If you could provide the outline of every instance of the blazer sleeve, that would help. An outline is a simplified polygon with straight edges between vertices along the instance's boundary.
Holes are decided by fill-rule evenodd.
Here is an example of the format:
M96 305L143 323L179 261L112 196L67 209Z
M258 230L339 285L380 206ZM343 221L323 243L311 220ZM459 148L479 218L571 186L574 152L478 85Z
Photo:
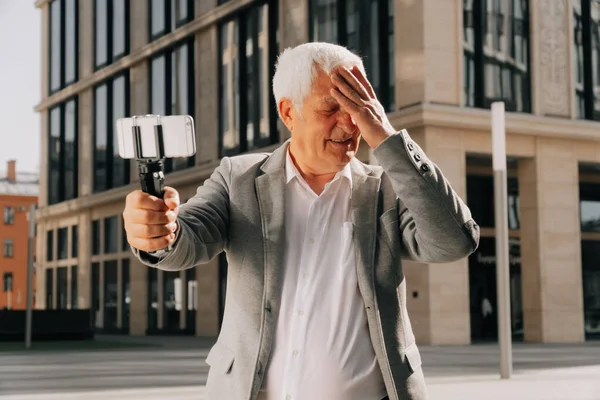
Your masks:
M386 139L374 150L373 154L389 179L399 201L399 223L402 245L402 257L414 261L436 263L452 262L463 258L475 251L479 243L479 227L473 219L470 210L463 201L455 192L439 168L426 156L422 150L410 137L405 129Z
M143 264L165 270L180 270L189 268L199 264L207 263L220 253L226 246L228 238L229 212L229 190L231 170L231 160L226 156L210 177L198 188L194 197L180 207L178 215L178 226L177 237L171 250L167 252L163 250L152 254L132 248L133 253Z

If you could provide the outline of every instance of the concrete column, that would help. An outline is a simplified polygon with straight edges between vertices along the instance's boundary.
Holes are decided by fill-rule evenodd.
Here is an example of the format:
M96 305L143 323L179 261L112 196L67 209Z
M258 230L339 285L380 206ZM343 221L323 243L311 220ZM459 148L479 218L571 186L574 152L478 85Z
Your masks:
M196 70L203 72L195 75L196 96L195 103L195 122L197 147L196 164L198 165L217 160L219 155L218 140L219 135L218 128L218 118L220 101L218 95L218 68L219 50L217 44L218 29L216 25L195 35L195 60Z
M308 22L309 18L308 11L309 0L279 0L279 20L280 42L280 52L288 47L292 47L309 41Z
M567 0L542 0L530 3L531 27L531 61L533 108L535 114L548 116L569 117L571 113L571 105L574 99L574 93L572 73L572 14L571 3Z
M524 328L525 342L580 342L584 339L581 257L581 239L579 217L578 178L578 163L574 153L574 143L566 140L550 139L537 139L537 156L532 159L520 160L518 173L521 214L522 290L524 317Z
M46 246L45 242L46 238L46 230L45 223L42 222L37 225L36 248L35 255L35 275L34 280L35 284L34 289L34 309L45 309L46 286L45 285L45 273L46 255L45 250Z
M196 277L198 284L198 299L196 319L196 336L216 336L219 332L219 257L215 257L212 261L207 264L196 267Z
M95 49L94 36L95 38L94 25L95 2L91 1L78 1L78 16L79 42L78 51L79 73L79 80L80 80L92 74L95 69L94 63L95 53L94 55Z
M407 282L407 305L414 333L419 343L436 345L447 344L470 344L470 336L469 285L468 258L456 262L443 264L425 264L409 262L404 263L404 271ZM454 189L464 201L466 197L466 157L459 131L455 133L428 126L425 131L414 130L410 133L414 140L424 148L428 157L439 166Z
M394 21L395 42L396 105L398 109L423 102L459 105L461 101L462 85L462 1L452 0L395 0Z
M149 3L148 1L130 1L130 16L131 20L130 27L130 53L133 53L141 48L148 43L149 30L148 26L149 20L149 13L148 9Z
M94 156L93 152L95 147L93 129L94 120L93 109L93 89L89 88L81 93L78 98L79 106L79 116L78 120L79 126L78 156L79 192L80 197L89 195L93 193L93 180Z
M215 0L195 0L194 4L195 12L195 16L198 17L212 10L217 7L219 1Z
M145 336L148 323L148 267L144 265L136 258L132 256L130 263L130 290L131 294L130 315L130 335L135 336Z

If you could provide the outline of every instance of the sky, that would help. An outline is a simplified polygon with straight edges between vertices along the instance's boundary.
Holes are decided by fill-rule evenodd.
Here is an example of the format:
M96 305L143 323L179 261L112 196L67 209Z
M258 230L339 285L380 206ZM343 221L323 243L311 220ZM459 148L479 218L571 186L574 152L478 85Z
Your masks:
M24 172L39 172L40 160L41 117L33 108L41 101L41 11L34 6L34 0L0 0L0 171L5 171L7 160L17 159L17 170Z

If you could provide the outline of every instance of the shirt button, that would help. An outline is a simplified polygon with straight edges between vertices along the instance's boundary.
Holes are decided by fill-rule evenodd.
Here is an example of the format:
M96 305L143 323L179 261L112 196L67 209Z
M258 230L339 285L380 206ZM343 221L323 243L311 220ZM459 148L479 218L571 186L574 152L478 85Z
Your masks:
M291 400L292 397L291 394L287 394L286 396L286 400Z
M298 356L299 352L296 350L294 351L292 352L294 353L292 353L294 357Z
M298 311L298 315L301 316L305 315L304 314L304 312L305 311L302 310Z
M312 239L309 239L309 244L312 244L310 245L314 244L314 239L310 238Z

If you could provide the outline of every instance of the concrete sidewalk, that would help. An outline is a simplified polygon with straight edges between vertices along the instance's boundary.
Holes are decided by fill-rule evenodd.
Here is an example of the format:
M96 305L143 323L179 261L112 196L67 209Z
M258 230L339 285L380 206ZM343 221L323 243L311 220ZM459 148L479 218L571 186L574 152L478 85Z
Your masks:
M208 368L204 361L208 350L215 339L186 337L151 337L147 338L103 337L101 339L142 344L147 346L93 351L66 351L0 352L0 400L73 400L77 399L96 400L104 399L151 400L204 400L204 385ZM532 344L513 344L514 376L509 380L499 380L498 345L446 346L421 346L424 371L431 400L479 399L492 400L600 400L600 341L574 345Z

